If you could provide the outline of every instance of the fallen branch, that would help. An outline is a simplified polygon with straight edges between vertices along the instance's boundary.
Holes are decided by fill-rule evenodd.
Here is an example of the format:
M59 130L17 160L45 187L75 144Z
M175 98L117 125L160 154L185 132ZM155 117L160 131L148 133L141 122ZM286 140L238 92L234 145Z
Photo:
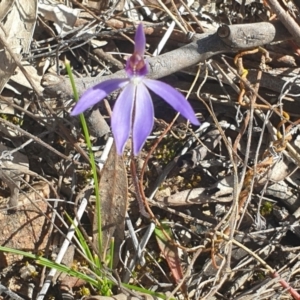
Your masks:
M159 56L153 57L148 59L150 70L149 77L154 79L161 78L190 67L215 55L223 53L231 53L239 50L253 48L274 42L286 40L293 38L290 34L280 22L263 22L262 23L231 25L223 25L214 33L195 34L192 42L182 47ZM51 74L46 74L43 78L42 83L45 96L49 96L67 98L73 98L73 92L68 78ZM78 93L81 94L88 88L108 79L117 78L126 78L126 72L122 70L108 76L88 78L76 78L75 82ZM108 132L108 129L105 120L97 108L89 112L87 118L93 131L100 137Z
M155 79L167 76L181 70L192 66L217 54L226 53L233 53L239 50L253 48L274 42L286 40L293 38L281 23L277 22L272 23L268 22L262 22L260 23L233 25L229 26L225 25L221 26L215 33L196 34L193 38L193 42L177 49L156 57L149 58L150 72L149 77ZM46 74L43 78L42 84L45 89L44 92L47 95L56 96L60 95L64 97L72 98L73 94L68 78L61 77L51 74ZM123 69L111 75L91 78L77 78L75 81L78 92L81 94L88 88L107 79L118 78L125 78L126 74Z

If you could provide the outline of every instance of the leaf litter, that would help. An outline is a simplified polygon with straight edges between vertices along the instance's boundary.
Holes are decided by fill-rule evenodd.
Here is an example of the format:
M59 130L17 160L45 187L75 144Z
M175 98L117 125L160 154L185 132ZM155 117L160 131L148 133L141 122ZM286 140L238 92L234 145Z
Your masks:
M89 203L79 223L88 241L98 245L93 189L87 151L78 120L69 116L74 103L64 67L65 58L71 61L79 92L120 71L133 48L132 42L137 24L143 22L148 45L147 52L157 54L150 59L151 77L159 78L186 94L201 122L200 127L190 126L180 115L168 130L175 113L154 96L155 126L140 156L135 161L139 190L130 169L130 142L126 146L126 152L122 159L106 146L111 140L109 131L111 107L119 93L114 94L87 114L95 156L101 170L100 185L106 253L110 252L111 240L115 239L114 270L105 270L115 280L114 299L124 299L129 295L138 299L145 295L126 288L122 283L128 283L173 299L298 299L299 241L299 193L298 188L300 156L299 151L299 61L298 10L297 4L288 1L281 3L250 1L174 1L175 7L168 1L67 1L45 0L26 2L17 0L0 2L0 88L1 176L0 205L1 233L0 246L8 246L46 257L54 261L61 250L68 228L63 212L74 216L84 197ZM0 299L113 299L99 294L83 281L59 274L53 278L44 296L40 294L49 270L24 257L0 252ZM75 239L64 255L63 264L86 271L86 262ZM139 211L137 197L144 199L152 219L145 218ZM18 157L22 158L25 166L15 166ZM169 34L165 46L160 46L165 34ZM282 21L281 9L286 11Z

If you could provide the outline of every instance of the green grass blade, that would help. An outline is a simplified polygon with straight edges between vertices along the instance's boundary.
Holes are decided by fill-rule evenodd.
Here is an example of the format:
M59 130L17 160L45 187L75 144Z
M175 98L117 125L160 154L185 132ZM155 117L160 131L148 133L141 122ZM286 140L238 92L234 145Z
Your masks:
M102 229L101 210L101 206L99 188L99 183L97 173L97 169L91 144L90 137L87 125L85 118L83 114L80 114L80 119L82 126L85 139L88 149L89 153L91 168L92 166L93 177L95 185L96 206L97 222L97 227L99 236L98 241L98 248L100 253L102 253ZM71 84L73 91L74 99L75 97L76 102L79 100L79 96L76 87L69 61L65 60L65 65Z

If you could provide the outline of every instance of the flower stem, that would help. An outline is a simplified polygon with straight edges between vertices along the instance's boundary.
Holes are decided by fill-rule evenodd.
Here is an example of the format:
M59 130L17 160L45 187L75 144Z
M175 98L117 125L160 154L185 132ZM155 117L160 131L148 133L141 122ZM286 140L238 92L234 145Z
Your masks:
M136 197L138 201L139 208L140 214L147 218L150 218L150 215L146 212L145 205L142 198L141 197L141 193L139 185L139 183L136 170L135 158L133 152L131 152L131 171L133 184L135 188L136 192Z
M95 188L96 204L97 224L97 228L99 236L98 241L98 247L99 253L102 253L102 229L101 210L101 206L99 190L99 183L97 173L97 169L92 148L90 137L86 121L83 113L80 114L80 119L82 127L89 153L91 167L92 169L93 176ZM77 102L79 100L79 96L76 87L73 75L71 69L69 60L65 60L65 65L71 84L75 101Z

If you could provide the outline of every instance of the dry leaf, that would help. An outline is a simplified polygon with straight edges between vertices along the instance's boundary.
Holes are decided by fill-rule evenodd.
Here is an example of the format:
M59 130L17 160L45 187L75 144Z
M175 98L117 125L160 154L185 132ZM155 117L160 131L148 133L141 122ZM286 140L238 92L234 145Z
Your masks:
M171 231L169 226L165 224L161 224L163 230L157 227L155 229L155 234L157 242L162 254L166 260L173 276L176 283L178 283L182 280L183 276L183 273L181 265L181 261L178 252L178 248L173 244L169 241L164 232L166 232L169 237L172 238L172 231ZM186 288L185 284L182 284L182 286L185 290Z
M46 0L42 0L39 4L39 13L42 14L45 20L48 20L53 22L55 27L59 35L66 33L72 29L73 29L74 25L77 20L80 10L71 8L63 4L57 4L57 1Z
M17 94L21 94L27 89L32 89L31 85L26 78L23 73L19 68L17 68L14 73L15 74L10 77L10 80L8 84L7 82L6 88L12 90ZM43 77L37 74L37 69L29 64L28 62L22 62L22 64L25 69L30 75L31 80L34 82L40 93L44 90L43 89L40 83L42 78Z
M105 261L106 255L111 242L111 238L114 237L114 251L113 264L117 265L119 258L119 248L124 239L124 229L125 223L124 223L127 206L127 175L122 157L118 156L114 145L110 152L107 160L102 171L99 185L102 214L102 243L103 247L102 251L103 261ZM97 233L94 234L94 243L98 245L97 241L98 237L97 228L97 217L95 213L93 231Z
M2 0L0 3L0 22L4 19L14 4L14 0L13 1L11 0Z
M16 0L13 1L10 9L1 23L0 34L2 39L9 45L11 50L15 53L18 58L21 58L21 53L27 53L30 45L31 39L35 25L36 19L37 5L37 1L26 1ZM16 64L6 49L4 49L0 42L0 92L2 91L5 85L12 75L13 75L16 68Z

